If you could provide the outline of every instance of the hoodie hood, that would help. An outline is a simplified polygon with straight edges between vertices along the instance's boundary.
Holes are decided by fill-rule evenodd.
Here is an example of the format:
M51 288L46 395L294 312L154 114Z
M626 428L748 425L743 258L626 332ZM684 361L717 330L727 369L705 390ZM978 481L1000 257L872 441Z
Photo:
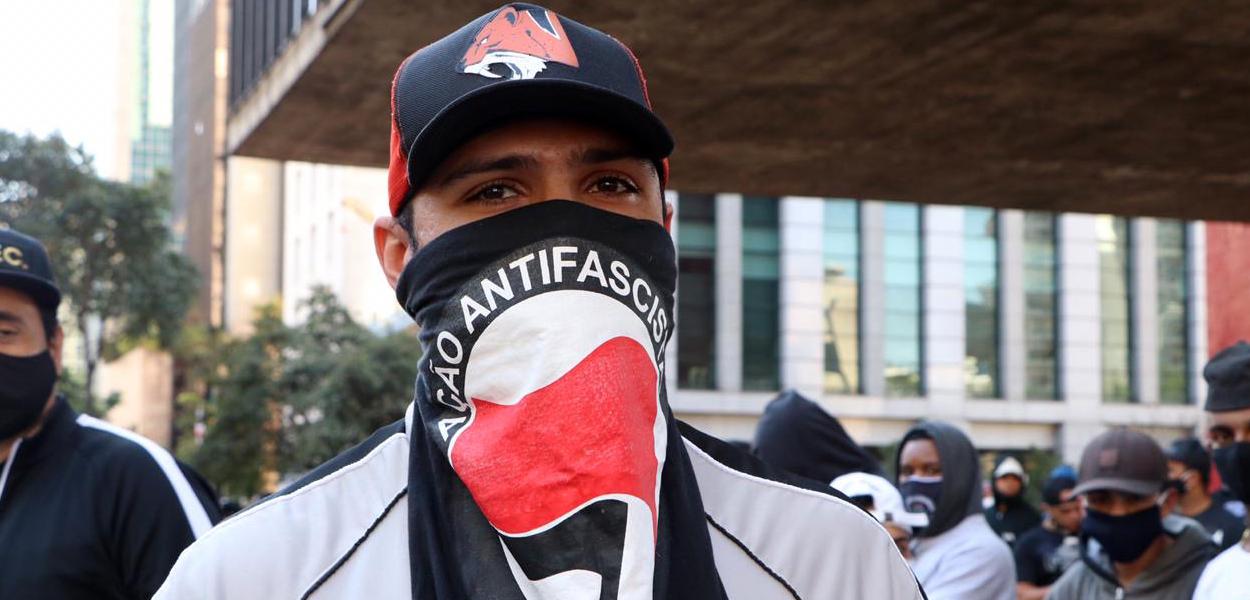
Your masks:
M940 498L930 520L930 525L922 532L921 537L935 537L955 527L968 516L981 513L982 481L979 460L975 449L968 436L952 425L938 421L926 421L918 424L907 432L899 446L895 466L895 473L898 473L903 446L912 439L931 438L937 447L942 468L942 490Z
M754 453L763 461L776 468L828 485L839 476L853 472L862 472L883 476L884 474L878 461L852 439L837 419L815 403L793 390L786 390L767 405L756 429Z

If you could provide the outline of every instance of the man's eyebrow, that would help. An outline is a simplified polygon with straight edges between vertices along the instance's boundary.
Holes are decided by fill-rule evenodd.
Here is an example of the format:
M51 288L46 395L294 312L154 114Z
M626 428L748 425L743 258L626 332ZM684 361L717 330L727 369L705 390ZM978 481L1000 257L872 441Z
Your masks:
M22 324L24 321L15 313L3 310L0 310L0 322L9 323Z
M594 148L589 148L574 154L574 162L583 165L590 165L628 159L649 163L650 165L651 161L635 150L628 148L619 147L611 148L598 147Z
M538 164L538 160L530 155L514 154L510 155L466 161L436 182L434 187L445 187L459 180L481 173L522 168L535 168Z

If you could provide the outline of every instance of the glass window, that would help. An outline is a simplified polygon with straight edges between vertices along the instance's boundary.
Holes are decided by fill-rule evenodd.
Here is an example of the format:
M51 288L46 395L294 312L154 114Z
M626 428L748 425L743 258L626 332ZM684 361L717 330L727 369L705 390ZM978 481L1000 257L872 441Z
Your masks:
M1029 399L1055 399L1059 398L1057 382L1057 303L1056 216L1050 213L1024 212L1023 282L1025 298L1025 321L1026 371L1025 394Z
M1097 233L1100 262L1100 281L1102 386L1104 402L1128 402L1132 400L1132 386L1133 382L1131 352L1132 347L1130 281L1130 259L1131 243L1127 218L1102 215L1097 219Z
M965 324L966 355L965 360L965 382L968 396L974 398L999 398L999 358L998 299L999 295L998 272L998 241L997 214L993 209L969 207L965 209L964 280L966 309Z
M742 385L744 390L775 390L779 388L779 321L780 317L779 284L780 261L779 256L779 202L776 198L745 196L742 203L742 256L743 260L742 307L743 312L742 333Z
M715 260L716 242L715 197L711 195L681 194L677 202L678 290L678 321L681 325L677 328L678 384L681 388L711 389L715 387L715 357L716 305Z
M859 296L860 292L859 227L859 206L855 200L824 200L823 253L824 387L830 393L851 394L860 392L859 369Z
M922 311L921 212L918 205L905 203L887 202L884 206L884 258L885 280L884 363L885 395L890 396L914 397L922 395Z
M1159 340L1159 397L1161 403L1174 404L1187 404L1189 397L1188 306L1188 271L1186 258L1187 236L1185 222L1171 220L1159 220L1157 226L1158 313Z

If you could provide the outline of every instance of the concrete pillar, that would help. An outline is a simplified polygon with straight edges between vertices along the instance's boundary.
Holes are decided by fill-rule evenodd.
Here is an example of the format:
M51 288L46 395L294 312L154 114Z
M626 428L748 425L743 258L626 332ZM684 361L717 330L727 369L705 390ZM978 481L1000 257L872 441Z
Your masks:
M780 201L780 332L781 387L795 389L811 398L818 398L823 392L824 369L823 260L823 200L819 198L783 197Z
M716 299L716 388L722 391L731 392L741 391L742 385L742 196L738 194L717 194L716 199L716 235L717 251L715 261Z
M1059 373L1061 397L1066 405L1069 417L1064 424L1057 443L1065 462L1076 463L1087 441L1101 431L1098 416L1101 406L1102 379L1101 366L1101 337L1100 270L1096 223L1096 216L1083 214L1061 214L1058 219L1058 254L1061 266L1058 279L1059 309Z
M1159 404L1159 376L1158 372L1159 350L1157 242L1157 227L1154 219L1138 218L1130 221L1131 259L1131 281L1132 341L1133 387L1135 400L1143 404Z
M957 421L962 418L965 395L965 357L966 351L965 326L964 255L964 214L963 207L928 205L923 207L922 227L923 247L923 352L925 391L933 417Z
M1025 336L1024 237L1024 214L1018 210L1004 210L999 213L999 264L1000 303L999 316L1000 338L1000 389L1004 398L1013 401L1025 400L1027 371L1027 348Z
M1206 224L1201 222L1187 223L1188 243L1187 254L1189 282L1188 313L1190 377L1190 391L1193 401L1199 406L1204 405L1207 392L1207 386L1203 373L1209 352L1207 322L1207 302L1208 298L1206 261L1207 257Z
M885 259L884 204L877 201L863 201L860 206L860 250L861 254L860 269L860 377L863 394L872 397L883 397L885 393L885 343Z

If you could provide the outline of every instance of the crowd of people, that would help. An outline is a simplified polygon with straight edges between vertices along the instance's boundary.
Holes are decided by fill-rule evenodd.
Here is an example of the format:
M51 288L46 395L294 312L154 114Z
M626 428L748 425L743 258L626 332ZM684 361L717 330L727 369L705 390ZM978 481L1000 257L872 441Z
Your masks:
M1144 598L1217 600L1250 597L1250 545L1244 535L1250 476L1250 344L1239 343L1217 354L1204 372L1209 386L1207 441L1191 437L1174 440L1166 450L1148 434L1121 427L1109 429L1086 444L1078 467L1063 465L1053 469L1040 485L1040 511L1028 501L1029 476L1020 458L1006 453L998 458L983 491L980 455L967 435L948 423L925 421L905 434L897 447L896 482L889 482L875 463L856 471L864 455L837 422L815 404L789 393L771 403L756 437L755 452L766 459L808 475L835 473L830 484L879 519L908 561L930 599L1055 600ZM801 419L768 413L806 414L802 422L825 421L819 432L797 427L779 431L776 423L796 423ZM793 456L828 457L823 468L809 464L794 465ZM777 454L778 440L784 440L785 454Z
M1165 451L1147 434L1115 427L1089 442L1077 467L1056 468L1040 484L1040 507L1031 506L1026 460L1005 454L986 474L973 440L955 424L924 420L905 432L884 466L817 404L788 391L767 407L753 444L726 444L675 419L665 391L665 353L673 334L677 259L670 231L674 207L663 199L673 139L651 106L641 68L628 48L604 33L528 3L493 10L405 59L391 80L390 212L373 226L378 261L399 302L418 326L424 350L413 399L397 421L257 504L224 520L210 484L148 440L75 412L57 392L63 338L56 314L62 297L40 241L9 230L0 235L0 599L412 598L422 600L664 600L777 599L963 600L1140 598L1222 600L1250 597L1250 547L1242 537L1250 484L1250 345L1240 344L1217 355L1207 369L1209 427L1203 439L1179 439Z

